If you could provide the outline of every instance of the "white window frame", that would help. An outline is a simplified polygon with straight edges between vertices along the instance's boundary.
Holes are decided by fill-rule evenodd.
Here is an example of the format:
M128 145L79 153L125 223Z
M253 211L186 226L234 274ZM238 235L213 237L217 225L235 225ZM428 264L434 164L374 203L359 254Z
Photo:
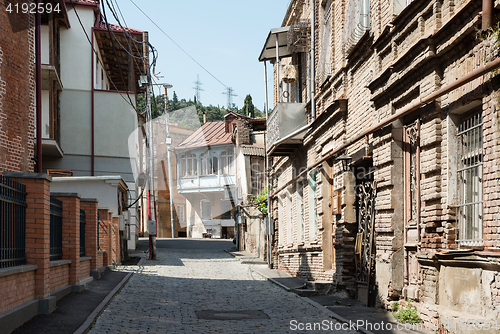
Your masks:
M318 234L318 224L317 201L317 170L313 168L308 174L308 184L309 214L309 240L313 241L317 240Z
M457 212L458 224L458 237L457 242L464 246L481 246L484 244L483 233L483 217L484 213L483 200L483 159L484 155L483 142L483 124L482 113L478 112L463 118L457 130L458 154L457 180L458 198Z

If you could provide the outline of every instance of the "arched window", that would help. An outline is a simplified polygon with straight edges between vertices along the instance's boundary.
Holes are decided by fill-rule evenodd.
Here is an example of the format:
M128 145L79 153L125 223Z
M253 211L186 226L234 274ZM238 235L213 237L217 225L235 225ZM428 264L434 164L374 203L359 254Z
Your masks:
M218 165L218 161L217 157L213 157L211 156L211 152L208 152L201 155L200 156L201 175L217 175Z
M227 150L222 152L220 157L221 163L221 167L220 165L221 170L221 174L226 174L224 175L232 174L233 168L233 159L234 161L233 153L233 149L231 148Z
M196 176L197 174L197 160L196 155L189 153L185 153L187 154L182 155L180 161L180 167L181 171L180 176Z

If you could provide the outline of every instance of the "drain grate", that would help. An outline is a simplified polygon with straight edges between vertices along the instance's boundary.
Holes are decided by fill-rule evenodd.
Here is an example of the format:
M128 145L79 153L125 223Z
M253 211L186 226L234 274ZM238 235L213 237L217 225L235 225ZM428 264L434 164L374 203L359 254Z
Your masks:
M230 311L210 310L203 310L201 311L195 311L196 315L198 319L213 320L236 320L259 319L270 319L267 314L260 310L234 310Z

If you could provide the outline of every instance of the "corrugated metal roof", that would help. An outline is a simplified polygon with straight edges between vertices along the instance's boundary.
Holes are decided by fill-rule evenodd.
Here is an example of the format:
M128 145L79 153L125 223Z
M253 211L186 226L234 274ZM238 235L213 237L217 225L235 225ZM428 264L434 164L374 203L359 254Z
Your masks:
M240 148L242 152L244 155L253 156L260 156L264 157L265 155L265 151L263 147L254 146L248 145L241 145Z
M225 122L208 122L204 124L178 146L177 145L177 149L193 148L198 147L210 146L227 144L231 144L232 133L225 133Z

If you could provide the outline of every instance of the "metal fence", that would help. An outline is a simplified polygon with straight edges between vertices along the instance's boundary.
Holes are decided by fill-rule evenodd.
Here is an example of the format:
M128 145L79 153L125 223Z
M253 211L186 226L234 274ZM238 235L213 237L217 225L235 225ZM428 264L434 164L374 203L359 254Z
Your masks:
M62 259L62 218L63 216L62 201L59 200L51 196L50 199L50 260L58 260Z
M5 268L26 264L25 246L26 224L26 186L13 180L0 175L0 268Z
M86 253L85 252L85 232L86 218L85 211L82 209L80 209L80 257L84 257Z

